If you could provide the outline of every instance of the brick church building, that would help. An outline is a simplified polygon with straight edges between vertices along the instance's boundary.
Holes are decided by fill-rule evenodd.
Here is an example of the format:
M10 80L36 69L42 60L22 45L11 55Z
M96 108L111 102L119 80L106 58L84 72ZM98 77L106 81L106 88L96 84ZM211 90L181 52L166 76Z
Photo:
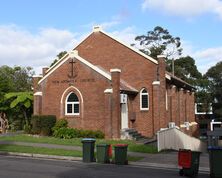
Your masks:
M129 128L133 128L143 135L149 137L154 136L156 132L162 128L168 127L170 123L182 129L189 125L189 128L195 127L194 98L194 88L187 83L169 73L165 69L165 59L163 55L157 56L158 60L152 58L144 54L138 50L122 42L103 31L100 27L94 27L92 33L90 34L71 51L50 68L43 68L43 75L33 77L34 93L34 115L56 115L58 119L63 118L67 119L70 127L83 129L100 130L105 133L106 138L120 138L121 134L121 130L126 130Z

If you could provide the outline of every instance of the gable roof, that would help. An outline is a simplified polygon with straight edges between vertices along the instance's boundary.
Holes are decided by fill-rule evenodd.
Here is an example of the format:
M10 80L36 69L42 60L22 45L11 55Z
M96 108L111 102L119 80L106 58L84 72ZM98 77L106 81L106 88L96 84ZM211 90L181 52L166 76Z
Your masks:
M63 60L61 60L54 65L48 70L47 71L46 75L37 83L39 84L55 71L57 69L69 59L72 58L74 58L78 60L86 65L95 71L99 73L103 76L109 80L111 80L111 76L109 75L105 72L96 66L92 64L78 55L78 53L75 49L74 51L70 51L72 52L66 54L63 58L60 58Z
M126 47L138 54L142 56L152 62L156 64L158 64L158 61L149 56L145 54L139 50L129 45L107 33L101 29L102 28L98 26L94 26L93 29L93 31L89 34L81 41L76 45L75 46L72 51L76 51L74 50L90 36L94 33L100 32L112 39ZM51 71L56 66L65 59L68 55L67 53L66 55L65 55L60 59L51 67L47 70L47 73Z
M115 37L114 37L108 33L102 30L103 29L99 26L94 26L93 29L93 31L89 36L93 33L101 32L102 33L112 39L124 46L128 48L138 54L142 56L152 62L156 64L158 64L158 61L155 59L145 54L139 50L135 48L120 40ZM76 46L75 47L74 49L82 43L86 38L83 41Z
M39 84L41 83L57 69L68 60L71 58L75 58L77 60L81 62L90 68L104 77L109 80L111 80L111 74L103 69L99 68L101 67L96 66L89 62L85 59L79 56L77 51L76 50L72 51L66 55L65 56L62 61L55 66L49 71L47 71L46 75L37 83ZM121 78L120 85L120 90L128 91L132 92L137 93L138 91L123 80Z

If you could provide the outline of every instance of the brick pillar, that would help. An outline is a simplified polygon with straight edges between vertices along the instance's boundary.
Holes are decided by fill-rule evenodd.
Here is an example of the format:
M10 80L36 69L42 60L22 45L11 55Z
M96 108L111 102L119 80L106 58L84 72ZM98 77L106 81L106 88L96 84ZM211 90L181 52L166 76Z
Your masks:
M111 74L112 86L113 90L112 99L112 138L117 139L121 138L120 137L121 120L120 107L120 74L121 70L119 69L112 69L110 70Z
M171 88L171 108L170 106L171 110L171 120L173 123L174 121L176 125L179 126L178 111L177 95L177 89L175 85L172 85Z
M160 81L155 81L152 83L153 87L153 92L152 90L153 96L152 95L153 99L152 97L153 104L152 102L153 114L152 112L153 118L153 122L152 120L153 126L152 124L153 130L153 135L159 130L160 126L160 106L159 108L160 97L159 93L160 87Z
M189 113L190 121L193 122L195 121L195 95L194 97L195 93L196 92L190 92L189 100L190 108Z
M34 92L34 97L33 110L33 114L36 115L41 115L42 113L42 92L36 92L35 94Z
M113 90L111 89L107 89L104 91L105 97L105 106L104 104L105 110L104 116L105 118L105 138L107 139L111 139L112 137L112 96Z
M190 92L191 91L187 90L184 92L185 96L185 120L186 122L190 122L190 114L189 116L190 110L190 100L189 102L190 97L189 99Z
M185 112L184 103L184 90L185 89L181 88L179 90L179 104L178 102L179 106L179 118L180 124L184 124L185 120L184 110Z
M157 56L158 60L158 73L160 84L159 93L160 91L159 96L159 103L160 119L160 128L165 128L167 126L166 119L166 75L165 77L166 71L165 56L163 55L159 55Z
M34 75L32 79L33 87L33 91L34 93L38 91L38 84L39 80L43 77L39 75Z
M47 71L49 68L50 67L43 67L42 69L42 73L43 77L46 75Z

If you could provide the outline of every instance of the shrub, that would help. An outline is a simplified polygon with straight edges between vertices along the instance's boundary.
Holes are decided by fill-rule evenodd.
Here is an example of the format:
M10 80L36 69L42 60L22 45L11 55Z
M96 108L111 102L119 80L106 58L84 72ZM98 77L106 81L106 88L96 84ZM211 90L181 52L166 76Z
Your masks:
M53 135L57 135L59 133L57 133L60 128L67 128L68 126L68 121L65 119L59 119L56 123L54 127L52 129Z
M16 120L12 122L10 126L10 129L13 131L22 130L22 124L21 120Z
M47 136L52 134L52 129L56 122L56 117L52 115L34 115L36 116L32 116L31 121L32 129L32 133L37 134L43 135L47 135Z
M98 138L104 138L105 134L104 136L104 133L98 130L97 131L87 130L81 130L81 135L80 133L81 136L79 137L83 137Z
M33 117L32 115L31 122L31 128L32 126L31 132L34 134L40 134L41 130L41 117L36 115L34 115Z
M32 129L31 126L32 125L26 124L25 124L23 128L24 132L25 133L30 134Z
M58 130L54 131L53 135L58 138L70 139L71 138L82 138L86 137L95 138L104 138L104 133L100 131L85 130L81 130L72 128L66 128L62 127L64 128L59 128Z
M52 129L53 131L57 130L61 128L67 128L68 126L68 121L65 119L59 119L56 123L54 127Z

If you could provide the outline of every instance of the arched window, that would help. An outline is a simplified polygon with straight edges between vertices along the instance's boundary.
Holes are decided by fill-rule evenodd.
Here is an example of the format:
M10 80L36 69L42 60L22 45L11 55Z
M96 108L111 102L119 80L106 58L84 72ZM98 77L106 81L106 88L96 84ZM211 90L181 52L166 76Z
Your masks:
M76 94L72 92L67 96L66 101L66 115L79 115L80 113L80 105L79 100Z
M140 110L148 110L149 108L149 95L146 89L144 87L140 92Z

